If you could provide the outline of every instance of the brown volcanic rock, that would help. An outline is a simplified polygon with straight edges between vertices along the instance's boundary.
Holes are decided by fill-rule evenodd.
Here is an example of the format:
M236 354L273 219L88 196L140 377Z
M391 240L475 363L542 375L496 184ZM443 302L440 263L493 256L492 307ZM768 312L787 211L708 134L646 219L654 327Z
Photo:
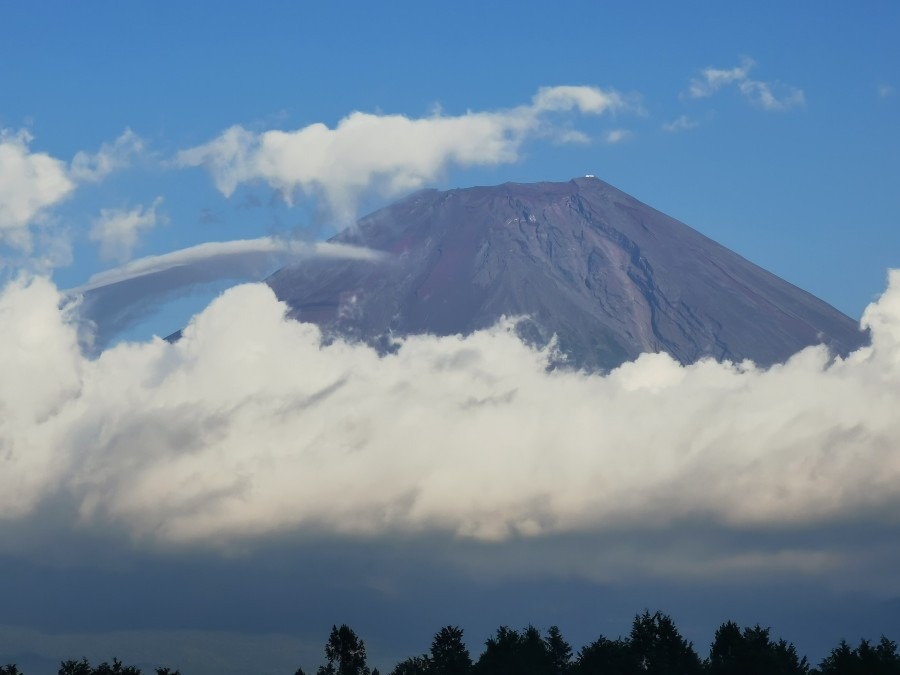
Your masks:
M645 352L666 351L684 364L707 356L738 361L749 358L764 366L779 362L806 346L822 342L843 355L867 340L854 321L820 300L764 270L681 223L591 176L562 183L513 184L446 191L424 190L366 217L333 240L364 245L393 253L388 262L321 261L279 271L268 280L277 295L291 306L294 317L320 324L326 332L377 341L387 335L468 333L493 324L503 315L531 317L519 327L524 335L541 343L554 334L573 365L590 368L612 368Z

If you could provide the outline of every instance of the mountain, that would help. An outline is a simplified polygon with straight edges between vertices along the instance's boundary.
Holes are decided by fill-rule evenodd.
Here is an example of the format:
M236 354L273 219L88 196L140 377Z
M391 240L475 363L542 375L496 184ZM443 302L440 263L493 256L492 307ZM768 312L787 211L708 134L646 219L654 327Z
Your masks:
M563 183L510 184L445 191L423 190L361 219L331 241L359 244L391 253L386 262L320 261L282 269L267 280L278 296L289 304L293 317L319 324L328 335L344 335L377 343L388 335L468 333L493 324L502 316L529 316L519 327L522 336L541 344L555 334L570 364L591 369L610 369L645 352L665 351L684 364L706 357L739 361L747 358L766 366L783 361L804 347L822 342L843 355L867 341L855 322L826 303L757 266L701 234L602 181L590 176Z

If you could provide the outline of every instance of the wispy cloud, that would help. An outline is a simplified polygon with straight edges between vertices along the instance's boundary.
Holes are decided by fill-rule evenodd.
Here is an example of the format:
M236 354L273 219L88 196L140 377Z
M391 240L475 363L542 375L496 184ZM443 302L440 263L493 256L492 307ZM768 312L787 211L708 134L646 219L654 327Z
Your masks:
M583 144L588 144L592 141L589 136L583 132L578 130L570 129L568 130L564 130L559 132L556 137L557 142L566 144L570 143Z
M266 257L266 265L282 265L291 260L312 257L340 258L356 260L381 260L385 256L383 252L350 245L326 242L309 243L271 237L263 237L258 239L209 242L163 254L140 258L120 267L95 274L83 285L69 292L79 293L171 270L217 261L221 263L222 270L234 269L239 271L237 276L224 278L246 278L246 268L238 263L238 259L251 254Z
M694 99L708 97L724 87L735 85L743 96L753 104L767 111L786 111L805 103L805 96L802 90L796 87L775 81L769 82L751 79L749 75L755 64L754 60L745 58L738 67L724 70L710 67L702 70L700 76L691 80L687 92L687 96Z
M701 71L701 76L691 80L687 94L692 98L701 98L710 96L721 88L730 84L746 81L750 71L755 65L751 59L743 59L741 65L734 68L725 70L710 67Z
M119 262L124 262L130 258L137 244L140 233L154 228L161 217L156 212L163 200L159 197L148 207L138 206L130 210L120 209L102 209L99 217L94 222L89 234L90 239L99 243L101 258L105 260L115 260Z
M663 130L670 133L675 133L692 129L699 126L699 122L691 119L687 115L682 115L670 122L667 122L662 125Z
M786 111L805 104L805 96L801 89L785 85L773 84L759 81L745 80L739 84L739 90L746 98L762 109L769 111Z
M575 112L586 115L598 115L636 108L627 97L615 91L586 86L558 86L539 89L529 104L503 110L472 112L452 117L437 109L430 117L412 118L402 115L353 112L332 128L320 123L290 131L274 130L258 134L237 125L230 128L208 143L180 152L175 162L181 166L205 166L211 173L218 189L228 197L243 183L261 181L280 191L289 203L297 191L323 195L330 208L346 225L353 220L357 198L370 189L385 195L394 195L421 187L441 175L449 166L472 167L517 162L522 144L528 139L547 135L561 142L584 142L584 136L571 131L558 132L553 125L554 116Z
M894 93L894 87L888 84L878 84L876 91L879 98L886 98L892 96Z
M221 281L258 281L282 266L301 262L311 258L332 258L379 261L385 257L383 253L360 247L324 242L310 243L270 237L256 239L206 243L160 255L145 257L116 268L95 274L83 285L65 292L69 298L79 298L78 314L83 328L82 339L97 348L105 346L114 336L157 309L162 302L196 287Z
M530 106L521 107L517 109L520 114L539 113L551 111L565 111L576 110L584 114L599 114L622 109L627 107L625 99L622 95L612 89L607 91L596 87L588 86L556 86L540 88L533 98Z
M126 129L113 143L103 143L98 153L90 153L81 150L74 156L70 164L69 174L72 179L79 182L100 182L115 171L128 167L132 160L144 150L144 141L130 129Z
M625 129L615 129L607 132L604 137L606 142L610 144L617 144L631 139L634 135L632 131Z

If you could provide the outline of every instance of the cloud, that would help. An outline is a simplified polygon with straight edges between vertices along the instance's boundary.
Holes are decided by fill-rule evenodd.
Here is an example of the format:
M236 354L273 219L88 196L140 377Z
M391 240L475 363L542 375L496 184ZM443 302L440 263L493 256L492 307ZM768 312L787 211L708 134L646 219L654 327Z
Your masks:
M77 182L100 182L113 172L128 166L134 157L140 153L144 147L143 140L130 129L126 129L113 143L104 143L98 152L93 154L82 151L78 152L72 159L69 170L70 177Z
M297 191L322 195L330 208L345 224L352 220L359 195L371 189L388 196L408 192L436 179L451 166L488 166L518 161L522 144L529 138L550 135L561 141L584 142L584 136L570 133L555 133L549 116L567 112L595 115L635 109L619 92L586 86L541 87L529 104L498 111L468 112L459 116L445 115L437 108L430 117L412 118L403 115L352 112L332 129L319 122L293 131L273 130L257 134L236 124L206 144L179 152L175 162L182 167L203 166L210 171L218 189L228 197L243 183L261 180L282 193L289 204Z
M33 231L29 228L46 216L48 210L70 197L81 182L99 182L113 171L124 167L143 146L141 139L128 129L113 144L104 144L96 154L77 153L68 167L62 160L42 152L32 152L29 147L33 137L27 130L14 132L0 129L0 243L31 253L34 240ZM53 236L41 240L46 248L58 249L61 236L57 231ZM51 250L42 257L49 265L61 258Z
M584 114L600 114L627 108L625 100L622 95L614 91L605 91L595 87L585 86L557 86L540 88L538 92L533 98L531 107L535 112L554 111L566 111L575 109Z
M152 229L158 222L157 210L163 200L159 196L148 208L138 206L131 210L115 209L101 209L100 217L95 220L89 234L89 238L93 241L99 242L101 258L105 260L116 260L123 262L131 257L138 240L141 231Z
M0 519L14 523L40 517L65 495L56 518L81 532L119 532L140 546L245 547L295 533L320 534L349 538L438 536L476 543L582 536L599 543L616 536L619 543L578 564L575 549L540 562L558 572L644 574L679 578L789 569L842 582L884 554L884 534L897 531L900 425L895 403L900 377L900 272L892 272L888 291L864 313L863 323L872 330L872 346L834 361L823 347L810 348L772 369L707 361L683 367L664 354L647 354L605 376L546 369L548 354L522 344L509 321L467 337L411 336L386 357L362 344L323 343L317 327L284 319L286 308L264 284L230 288L192 321L179 342L124 343L88 359L80 351L74 310L47 279L17 279L0 294L0 449ZM666 533L672 565L653 564L642 541L658 541ZM851 540L820 536L830 528L862 526Z
M805 97L803 91L794 87L777 84L772 85L759 81L745 80L739 84L739 89L746 98L759 107L767 111L786 111L798 106L802 106L805 102ZM781 91L776 94L772 89L776 88Z
M626 129L615 129L608 131L605 135L605 141L610 144L616 144L631 139L634 133Z
M164 301L198 286L223 281L258 281L282 266L297 263L310 258L338 258L379 261L385 257L383 253L355 246L323 242L309 243L269 237L255 239L206 243L160 255L141 258L120 267L95 274L83 285L65 292L68 299L78 298L79 317L91 334L88 341L101 348L115 335L154 311Z
M698 127L699 123L691 119L685 115L681 115L673 121L665 123L661 126L663 130L670 133L675 133L692 129Z
M786 111L805 103L805 96L801 89L778 82L767 82L750 79L749 74L756 64L753 60L744 58L739 66L726 70L709 67L701 71L701 76L690 81L687 96L694 99L709 97L722 88L731 85L736 85L743 96L753 104L767 111Z
M564 144L581 144L585 145L590 143L591 139L588 135L581 131L572 129L563 130L558 133L556 137L557 142Z
M290 261L307 257L324 257L363 260L379 260L383 258L383 252L345 244L324 242L308 243L271 237L221 242L209 242L168 253L139 259L117 268L92 275L87 283L68 292L80 293L165 272L177 268L185 268L214 262L220 271L234 270L238 279L254 275L262 260L263 268L272 265L282 266ZM216 270L213 279L221 278Z
M44 153L30 151L29 145L33 138L25 129L15 133L3 129L0 133L0 244L5 243L24 250L30 249L33 240L27 226L47 209L70 196L75 187L67 172L63 162Z
M701 71L701 77L692 79L687 94L692 98L701 98L710 96L721 88L733 83L747 81L750 70L755 66L754 61L744 58L740 66L727 70L718 69L710 67Z
M893 95L894 91L894 87L890 85L886 84L881 84L877 86L877 93L879 98L887 98Z

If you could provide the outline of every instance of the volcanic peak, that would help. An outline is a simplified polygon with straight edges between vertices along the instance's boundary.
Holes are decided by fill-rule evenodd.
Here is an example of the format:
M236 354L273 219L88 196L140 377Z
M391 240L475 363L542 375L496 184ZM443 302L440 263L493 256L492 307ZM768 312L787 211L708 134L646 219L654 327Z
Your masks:
M281 270L268 280L278 296L290 305L294 318L319 323L328 334L350 336L377 343L387 335L468 333L493 324L502 316L525 316L519 330L526 338L542 344L555 335L570 364L590 369L610 369L645 352L665 351L684 364L706 357L738 361L749 359L765 366L782 361L806 346L823 341L841 355L866 342L855 322L820 300L759 267L694 230L595 177L585 175L566 182L516 183L442 191L425 189L365 217L332 240L392 252L391 262L323 261Z

